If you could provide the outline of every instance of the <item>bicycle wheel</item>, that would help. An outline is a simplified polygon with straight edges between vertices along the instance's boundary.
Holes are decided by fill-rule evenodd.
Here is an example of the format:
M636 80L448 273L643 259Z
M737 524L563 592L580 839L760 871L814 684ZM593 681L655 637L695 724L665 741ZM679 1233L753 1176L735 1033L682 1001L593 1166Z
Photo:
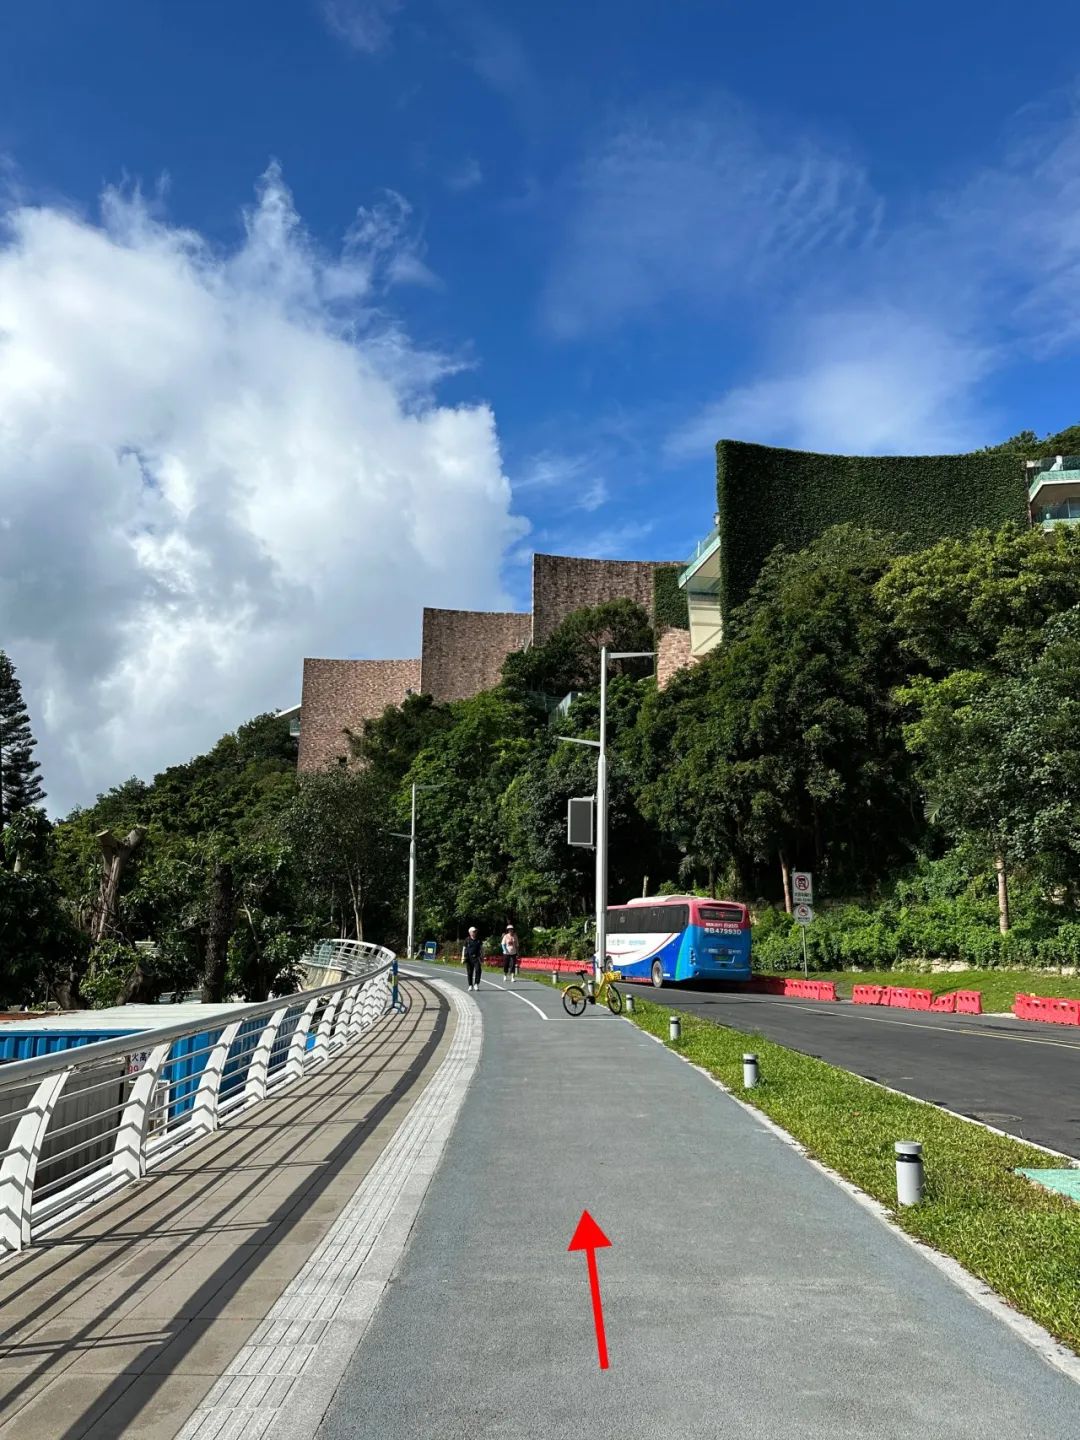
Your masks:
M614 985L609 985L607 993L607 1004L612 1014L617 1015L621 1014L623 1009L623 998L620 992L616 989Z
M586 1005L586 998L583 988L577 985L571 985L563 991L563 1007L570 1016L576 1016L583 1013Z

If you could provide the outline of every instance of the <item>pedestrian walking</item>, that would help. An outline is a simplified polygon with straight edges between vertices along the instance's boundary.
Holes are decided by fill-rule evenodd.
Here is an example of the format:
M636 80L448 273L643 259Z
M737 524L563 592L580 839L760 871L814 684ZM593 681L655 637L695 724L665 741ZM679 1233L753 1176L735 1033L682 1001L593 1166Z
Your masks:
M501 946L503 957L504 979L509 978L510 983L514 983L518 969L519 953L519 942L513 925L508 923L501 939Z
M483 942L478 936L476 927L470 927L462 952L462 960L466 967L469 992L478 991L480 987L483 956Z

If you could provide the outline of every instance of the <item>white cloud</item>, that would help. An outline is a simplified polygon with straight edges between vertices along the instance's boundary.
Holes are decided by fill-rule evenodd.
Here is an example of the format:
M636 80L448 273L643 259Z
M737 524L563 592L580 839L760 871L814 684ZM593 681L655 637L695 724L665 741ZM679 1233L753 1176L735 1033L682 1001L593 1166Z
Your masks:
M820 257L813 269L785 277L774 296L761 296L757 377L735 385L676 428L667 443L669 459L703 454L721 435L815 448L907 453L960 450L987 443L1010 428L989 406L985 381L1010 365L1035 366L1075 350L1080 334L1080 119L1074 97L1055 96L1045 111L1031 106L1015 119L996 159L944 194L928 194L913 217L881 228L873 246L856 249L842 242Z
M559 497L565 510L593 513L603 507L611 496L607 482L597 471L600 467L599 457L590 451L574 454L546 450L533 455L522 467L513 484L515 494L542 492Z
M326 23L332 32L356 49L372 55L383 49L390 43L394 19L402 7L404 0L321 0L321 10Z
M880 222L880 205L859 165L806 139L771 141L742 107L730 102L696 110L643 110L622 118L600 138L557 197L569 214L568 229L543 298L543 320L553 332L566 338L605 328L673 301L716 309L735 294L754 292L805 265L819 250L868 243Z
M446 188L453 192L462 193L476 188L482 184L484 178L482 169L475 157L468 157L460 163L449 170L443 179Z
M278 171L270 168L237 248L225 254L152 213L138 195L106 194L99 224L55 208L16 207L6 214L0 238L0 637L18 667L34 714L52 806L61 810L126 776L186 758L250 715L297 699L303 655L409 655L417 653L420 605L499 606L501 557L522 529L512 516L493 415L486 406L441 407L430 388L455 362L416 348L383 312L384 294L410 249L397 208L361 212L340 257L323 256L304 231Z
M972 402L972 391L990 370L994 359L989 348L951 336L946 330L885 305L829 313L785 330L778 357L759 380L735 387L674 431L667 443L668 458L677 460L707 457L721 436L827 452L864 453L948 453L987 443L986 421Z

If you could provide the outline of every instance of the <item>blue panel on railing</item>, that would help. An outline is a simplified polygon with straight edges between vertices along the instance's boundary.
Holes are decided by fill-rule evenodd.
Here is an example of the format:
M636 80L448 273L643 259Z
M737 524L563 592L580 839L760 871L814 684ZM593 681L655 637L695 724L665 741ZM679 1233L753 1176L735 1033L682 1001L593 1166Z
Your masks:
M138 1032L134 1030L123 1029L104 1031L61 1031L57 1030L21 1031L4 1035L0 1028L0 1062L23 1060L64 1051Z

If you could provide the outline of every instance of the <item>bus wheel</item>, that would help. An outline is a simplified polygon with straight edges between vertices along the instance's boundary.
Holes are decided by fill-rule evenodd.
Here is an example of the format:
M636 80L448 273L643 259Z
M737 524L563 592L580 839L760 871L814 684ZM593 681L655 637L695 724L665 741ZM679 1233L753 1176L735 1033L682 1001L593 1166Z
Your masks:
M651 972L651 982L653 987L659 989L663 983L663 976L662 965L659 960L655 960L652 965Z

